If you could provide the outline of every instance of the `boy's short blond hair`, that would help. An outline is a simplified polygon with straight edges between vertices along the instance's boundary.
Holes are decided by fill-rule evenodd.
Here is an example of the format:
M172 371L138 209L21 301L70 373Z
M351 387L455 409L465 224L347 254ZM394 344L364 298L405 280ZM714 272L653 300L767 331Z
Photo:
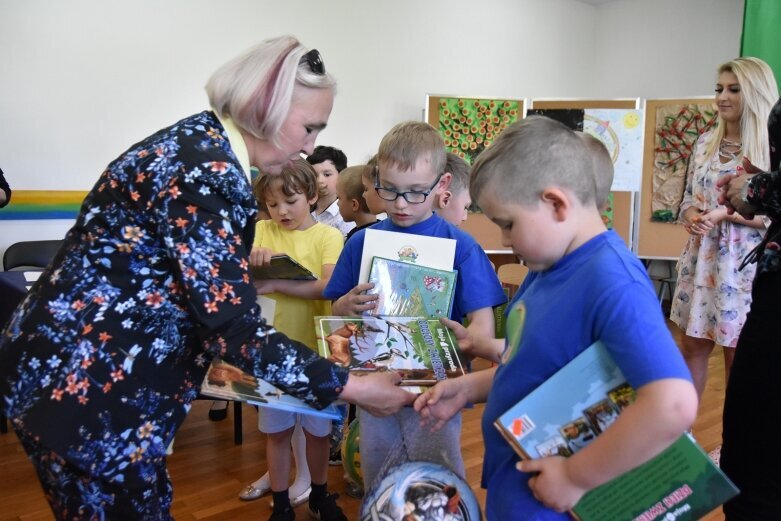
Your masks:
M256 180L253 187L253 193L258 202L265 204L265 199L267 195L273 187L280 186L283 194L287 196L292 196L296 194L303 194L307 200L317 199L318 193L317 175L313 167L305 160L302 158L294 161L291 166L286 166L279 175L260 175Z
M578 136L582 139L590 152L594 170L596 191L595 198L596 206L601 209L607 202L614 176L614 168L612 159L603 142L596 137L586 132L577 132Z
M462 158L458 155L452 152L446 152L446 162L444 171L451 173L451 180L448 189L452 194L457 196L465 190L469 190L469 185L471 169L470 165Z
M595 204L596 185L591 156L582 139L563 124L543 116L531 116L508 126L490 146L479 155L472 169L470 188L472 197L476 202L487 188L491 188L491 193L499 202L526 205L532 205L539 201L544 189L555 186L569 191L583 204Z
M417 162L422 159L428 161L436 175L444 173L445 157L444 141L440 134L428 123L413 121L407 121L396 125L382 138L377 156L377 164L389 164L405 171L414 168Z
M357 165L344 168L338 175L338 186L342 188L346 197L351 200L353 199L358 201L360 211L366 213L371 213L363 196L364 186L362 182L364 173L369 169L368 165Z

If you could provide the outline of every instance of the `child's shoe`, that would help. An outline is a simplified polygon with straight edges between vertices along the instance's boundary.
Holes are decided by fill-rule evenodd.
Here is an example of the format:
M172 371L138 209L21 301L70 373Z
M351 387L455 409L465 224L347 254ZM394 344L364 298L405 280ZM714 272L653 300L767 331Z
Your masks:
M271 515L268 521L295 521L295 513L293 509L288 506L285 510L279 511L274 510Z
M316 519L322 521L349 521L336 502L339 496L337 493L333 493L318 500L317 502L313 501L310 495L309 508L310 514Z

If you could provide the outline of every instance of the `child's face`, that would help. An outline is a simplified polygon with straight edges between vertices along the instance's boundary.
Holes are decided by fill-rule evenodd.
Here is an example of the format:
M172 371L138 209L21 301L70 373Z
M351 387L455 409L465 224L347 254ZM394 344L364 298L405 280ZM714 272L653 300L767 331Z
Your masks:
M282 187L280 182L272 185L265 195L265 202L272 220L285 229L302 231L307 229L314 224L314 220L311 216L309 208L317 199L316 197L308 201L303 193L297 193L292 196L288 196L282 192Z
M429 192L424 201L419 203L409 203L404 197L399 195L394 201L383 200L383 195L379 194L382 200L384 210L396 226L408 227L423 221L431 216L436 195L444 191L449 178L434 172L429 162L420 158L411 169L405 171L394 165L380 164L378 179L380 188L385 190L391 199L395 194L386 190L391 190L399 193L412 192ZM415 194L408 194L407 197L415 197Z
M458 195L450 195L450 197L445 199L444 197L448 192L439 197L442 202L436 212L446 221L456 226L460 226L468 217L468 209L472 203L470 195L468 190L462 190Z
M336 191L338 199L338 208L342 217L345 222L351 222L355 221L355 213L353 210L353 200L348 197L344 189L343 183L338 182Z
M362 181L364 188L363 196L371 213L377 215L385 212L383 199L382 201L378 195L375 188L373 180L362 177Z
M487 187L485 191L480 197L478 203L486 216L500 228L503 246L512 246L513 253L521 258L531 271L542 271L548 269L567 253L567 231L559 229L554 210L550 204L540 201L532 205L523 205L501 202L492 191L491 187Z
M319 197L326 200L336 198L336 189L338 178L338 173L335 166L332 161L328 160L312 166L317 174L317 180L319 193Z

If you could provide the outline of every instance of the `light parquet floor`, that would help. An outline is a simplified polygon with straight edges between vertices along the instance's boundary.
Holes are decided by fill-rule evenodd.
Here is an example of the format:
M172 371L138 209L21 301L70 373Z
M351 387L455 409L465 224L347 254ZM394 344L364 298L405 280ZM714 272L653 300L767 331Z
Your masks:
M177 520L222 521L254 521L267 519L270 514L269 499L265 498L251 502L240 501L236 495L242 487L257 478L265 467L265 442L256 427L256 411L246 405L243 410L244 426L244 443L236 447L233 442L232 410L227 421L210 422L207 417L209 401L197 401L177 437L174 454L168 459L175 490L173 512ZM52 519L32 468L13 433L0 437L0 521L42 521ZM725 384L721 350L717 347L710 359L710 376L694 430L695 437L707 452L719 445L721 438L721 416ZM465 412L462 437L462 447L468 479L482 505L485 500L485 491L479 487L483 448L480 426L481 405ZM350 520L356 519L360 501L345 496L342 467L330 467L329 487L341 494L340 502ZM724 521L720 509L703 518L707 521ZM305 504L297 508L297 519L309 519Z

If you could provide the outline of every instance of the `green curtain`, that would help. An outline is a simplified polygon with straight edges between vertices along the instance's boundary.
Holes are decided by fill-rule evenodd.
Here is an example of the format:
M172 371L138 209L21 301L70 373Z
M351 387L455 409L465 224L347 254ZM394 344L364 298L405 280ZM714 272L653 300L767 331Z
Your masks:
M781 86L781 0L745 0L744 11L743 30L741 42L741 56L752 56L760 58L767 62L773 70L777 81Z

